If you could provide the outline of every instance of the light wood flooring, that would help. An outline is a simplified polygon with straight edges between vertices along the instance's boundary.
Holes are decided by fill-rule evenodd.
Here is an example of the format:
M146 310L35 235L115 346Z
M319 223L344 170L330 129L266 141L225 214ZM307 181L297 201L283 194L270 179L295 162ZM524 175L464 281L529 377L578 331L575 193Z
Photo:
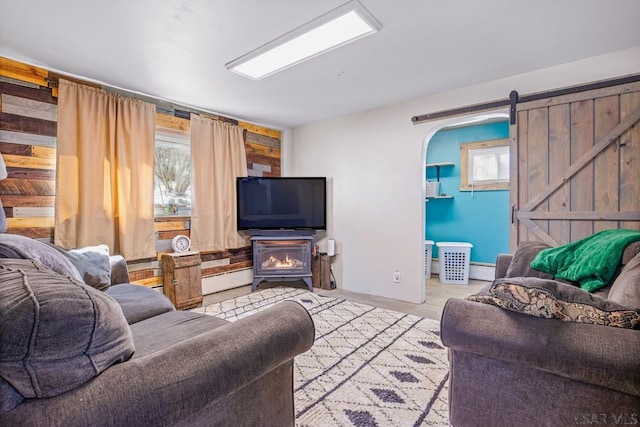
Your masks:
M330 296L373 306L415 315L436 320L440 319L445 302L451 297L462 298L475 293L482 289L489 282L474 280L470 280L468 285L452 284L444 284L440 283L437 276L434 276L426 282L426 301L421 304L416 304L394 299L353 292L340 289L329 290L315 289L314 292L323 295ZM203 305L207 305L234 298L251 293L251 285L240 287L204 296ZM260 289L283 285L283 283L269 282L260 283ZM286 282L285 286L299 287L301 289L308 289L302 282Z

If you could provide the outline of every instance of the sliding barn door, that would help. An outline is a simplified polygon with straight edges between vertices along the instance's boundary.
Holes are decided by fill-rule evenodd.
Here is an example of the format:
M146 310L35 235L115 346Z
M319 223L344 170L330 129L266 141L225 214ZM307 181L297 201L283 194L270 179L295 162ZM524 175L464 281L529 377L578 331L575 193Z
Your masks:
M519 242L529 240L542 241L554 246L578 240L600 230L615 228L640 229L640 83L636 83L518 104L516 122L510 129L511 149L511 195L512 217L510 244L512 252Z

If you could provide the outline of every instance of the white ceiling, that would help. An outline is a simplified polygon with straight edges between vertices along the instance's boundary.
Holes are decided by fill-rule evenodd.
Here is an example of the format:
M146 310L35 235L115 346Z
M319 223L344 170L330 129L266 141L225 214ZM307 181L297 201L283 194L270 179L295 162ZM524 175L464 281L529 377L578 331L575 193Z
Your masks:
M380 32L259 81L253 81L226 70L225 63L342 4L347 0L113 0L100 2L83 0L0 0L0 55L65 73L237 118L276 127L292 127L590 57L640 45L640 0L360 0L363 5L384 25Z

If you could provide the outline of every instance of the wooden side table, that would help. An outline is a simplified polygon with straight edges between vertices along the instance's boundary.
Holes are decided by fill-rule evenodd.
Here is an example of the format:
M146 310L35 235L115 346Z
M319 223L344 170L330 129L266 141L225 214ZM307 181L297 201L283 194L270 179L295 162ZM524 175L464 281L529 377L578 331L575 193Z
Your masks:
M185 253L171 253L162 255L163 283L163 292L172 302L178 310L182 310L195 307L202 303L201 266L201 258L199 252L187 252Z
M323 255L314 256L312 260L312 279L313 287L318 288L329 290L334 289L331 285L331 257L325 254Z

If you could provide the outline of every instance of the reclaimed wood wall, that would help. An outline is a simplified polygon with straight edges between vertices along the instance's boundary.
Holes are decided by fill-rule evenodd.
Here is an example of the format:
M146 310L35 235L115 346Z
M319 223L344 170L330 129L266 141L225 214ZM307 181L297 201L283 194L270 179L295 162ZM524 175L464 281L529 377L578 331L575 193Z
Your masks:
M53 237L53 209L55 202L55 172L57 101L47 83L48 74L46 70L17 63L0 58L0 150L7 166L8 178L0 182L0 195L7 219L8 232L51 241Z
M61 75L47 70L0 57L0 149L8 170L8 178L0 182L0 195L8 223L7 233L18 234L53 243L55 192L56 145L57 117L57 82ZM216 115L217 119L236 124L244 129L249 176L281 176L281 136L280 131ZM155 223L157 257L153 259L137 260L128 260L131 280L136 283L154 287L162 286L161 254L171 251L171 239L179 234L190 234L190 217L157 217ZM251 247L237 249L206 253L202 253L202 277L252 268ZM156 127L159 131L188 135L190 131L189 115L195 110L157 102ZM97 86L94 84L71 79L77 82Z

